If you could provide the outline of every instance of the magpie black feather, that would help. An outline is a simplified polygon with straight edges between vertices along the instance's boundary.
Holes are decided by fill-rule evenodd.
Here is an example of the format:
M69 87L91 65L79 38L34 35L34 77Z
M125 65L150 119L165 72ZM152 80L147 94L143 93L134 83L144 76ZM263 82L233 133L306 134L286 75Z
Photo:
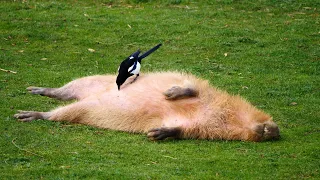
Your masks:
M138 61L141 62L141 60L149 55L158 49L162 44L161 43L157 45L143 54L138 58Z
M126 81L126 79L133 75L136 75L135 81L138 76L139 76L141 65L141 60L149 55L158 49L162 44L159 44L157 45L140 56L139 57L140 51L141 50L137 50L137 51L133 53L123 61L122 62L119 67L118 72L119 73L116 80L116 83L118 87L118 90L120 90L120 86Z

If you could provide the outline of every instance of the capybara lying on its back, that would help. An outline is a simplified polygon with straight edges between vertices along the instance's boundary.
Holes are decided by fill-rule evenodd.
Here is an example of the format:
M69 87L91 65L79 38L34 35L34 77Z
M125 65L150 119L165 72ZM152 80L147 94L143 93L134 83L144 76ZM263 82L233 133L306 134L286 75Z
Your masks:
M27 88L29 92L63 100L78 100L77 102L58 108L48 112L20 111L14 116L21 121L31 121L37 119L42 119L54 121L67 121L85 124L97 127L122 131L140 133L146 133L149 138L153 140L160 140L168 138L177 138L186 139L190 138L201 139L239 140L250 141L259 141L275 139L279 139L279 127L272 121L272 117L255 107L240 97L230 95L209 85L208 81L197 78L190 74L167 72L161 73L151 73L142 75L133 83L129 82L133 79L128 79L119 92L117 88L114 75L100 75L81 78L73 81L60 88L53 88L31 87Z

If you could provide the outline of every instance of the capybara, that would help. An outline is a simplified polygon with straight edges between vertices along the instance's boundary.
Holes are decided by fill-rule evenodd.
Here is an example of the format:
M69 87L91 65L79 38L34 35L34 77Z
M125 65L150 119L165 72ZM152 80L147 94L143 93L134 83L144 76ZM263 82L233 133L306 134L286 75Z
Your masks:
M273 121L271 116L258 109L239 96L235 96L211 86L207 81L186 73L172 72L144 73L133 83L131 83L133 77L129 78L121 87L121 92L116 88L116 75L98 75L81 78L73 81L60 88L27 87L27 89L30 93L46 96L63 100L78 100L70 104L53 110L48 112L24 111L20 111L13 116L22 121L30 121L38 119L42 119L54 121L66 121L84 124L101 128L137 133L147 133L148 138L152 140L162 140L167 138L188 139L234 140L253 141L258 141L278 139L280 135L278 126Z

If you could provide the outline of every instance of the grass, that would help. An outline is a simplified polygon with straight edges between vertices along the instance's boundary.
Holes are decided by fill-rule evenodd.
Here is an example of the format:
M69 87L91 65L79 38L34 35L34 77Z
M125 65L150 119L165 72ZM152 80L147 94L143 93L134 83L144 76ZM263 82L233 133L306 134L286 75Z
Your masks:
M107 0L85 1L11 1L7 0L0 3L0 68L17 72L16 74L0 71L0 124L1 140L0 179L320 179L320 130L319 126L320 112L320 20L319 15L320 5L319 1L279 0L239 1L235 0L205 1L194 1L172 0L155 2L146 0L118 1ZM142 71L159 71L176 70L190 72L208 80L214 85L233 94L240 94L258 107L271 114L281 129L282 139L278 141L258 143L234 141L217 141L193 140L150 142L144 135L104 130L81 125L43 121L24 123L16 121L12 116L18 109L27 110L47 111L65 103L51 99L27 94L25 88L32 85L51 87L58 87L76 78L96 74L115 73L120 62L127 56L139 48L144 51L160 42L164 44L157 52L145 60ZM91 53L88 49L96 50Z

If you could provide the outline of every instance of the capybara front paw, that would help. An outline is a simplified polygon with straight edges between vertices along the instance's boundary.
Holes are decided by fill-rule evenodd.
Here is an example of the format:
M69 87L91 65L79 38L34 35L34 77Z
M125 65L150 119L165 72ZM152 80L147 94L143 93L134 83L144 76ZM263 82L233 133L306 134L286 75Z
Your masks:
M152 129L149 131L147 135L150 140L163 140L170 137L173 138L179 138L181 130L180 128L173 128L161 127L163 128L158 128Z
M147 137L151 140L162 140L166 138L160 128L155 128L157 129L152 129L148 132Z
M163 93L165 95L167 100L172 100L176 99L180 96L182 91L183 91L181 87L177 86L174 86L172 87Z

